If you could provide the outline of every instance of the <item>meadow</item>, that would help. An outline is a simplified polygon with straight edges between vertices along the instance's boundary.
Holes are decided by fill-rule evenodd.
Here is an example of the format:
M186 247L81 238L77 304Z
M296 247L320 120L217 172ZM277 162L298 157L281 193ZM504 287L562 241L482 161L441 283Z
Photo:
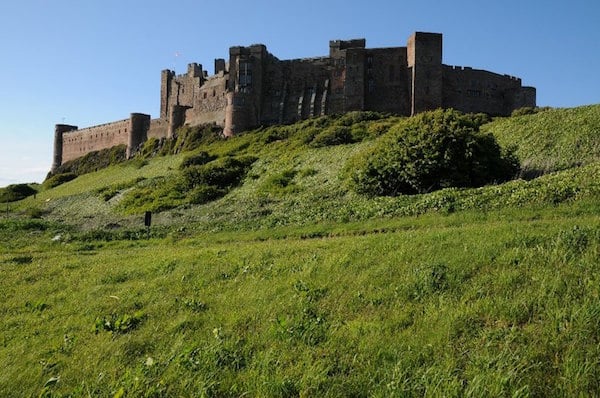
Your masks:
M138 159L90 173L11 205L10 216L0 219L0 292L0 395L9 397L168 396L368 397L592 396L600 394L600 191L599 178L600 107L594 106L497 119L481 126L504 145L513 144L529 178L476 188L448 188L429 193L391 197L366 197L351 190L345 176L346 161L367 148L400 118L356 114L258 130L225 142L208 138L190 151ZM217 187L221 196L199 204L185 191L173 195L185 180L185 163L202 150L218 158L254 156L251 165L236 169L244 178L230 186ZM143 211L153 210L154 225L148 233L143 226ZM210 181L203 173L193 181Z

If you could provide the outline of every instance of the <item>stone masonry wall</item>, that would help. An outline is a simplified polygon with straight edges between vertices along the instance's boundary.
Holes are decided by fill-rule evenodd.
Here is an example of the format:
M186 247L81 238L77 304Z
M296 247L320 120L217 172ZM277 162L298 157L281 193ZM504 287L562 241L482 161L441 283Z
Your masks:
M443 76L443 107L458 109L464 112L481 112L493 115L509 115L514 109L524 106L535 106L535 97L532 103L525 101L519 101L519 94L522 90L521 79L506 75L502 75L487 71L474 69L467 67L456 67L444 65Z
M83 156L87 153L123 144L127 146L129 139L129 131L130 119L125 119L92 127L76 130L69 132L63 133L62 159L62 163Z

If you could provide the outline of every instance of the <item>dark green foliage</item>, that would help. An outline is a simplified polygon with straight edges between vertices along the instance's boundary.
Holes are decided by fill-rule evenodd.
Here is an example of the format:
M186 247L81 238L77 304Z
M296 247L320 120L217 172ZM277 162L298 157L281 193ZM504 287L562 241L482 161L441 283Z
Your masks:
M208 186L213 186L219 188L230 188L239 184L245 176L249 168L256 158L248 156L243 157L225 157L203 165L189 167L183 170L183 180L186 187L190 189L203 185Z
M210 202L219 198L223 196L227 193L227 190L214 186L208 185L201 185L194 188L188 193L187 197L190 204L204 204Z
M74 179L78 176L76 173L69 172L65 173L57 174L53 175L44 181L43 186L46 190L61 185Z
M142 311L138 311L133 314L134 315L126 314L119 315L114 313L103 317L96 318L94 328L96 334L102 331L105 331L116 334L124 334L132 331L139 327L145 317Z
M270 193L276 193L293 192L295 187L293 181L294 178L299 172L293 169L288 169L276 174L272 175L266 179L265 183L262 186L262 191Z
M105 242L126 240L131 241L144 240L148 238L163 238L167 235L165 230L155 226L150 231L150 235L145 228L131 229L120 229L114 230L100 229L96 229L80 233L71 234L68 240L86 243L88 243L82 247L97 246L99 242Z
M531 115L552 109L549 107L523 107L521 108L515 109L511 114L512 117L518 116Z
M203 145L219 140L221 137L222 128L215 125L202 125L193 127L187 126L178 129L170 145L165 145L165 150L168 150L167 154L172 154L196 150Z
M126 145L120 145L98 151L91 152L79 158L66 162L57 168L54 174L49 174L46 181L54 175L63 174L70 174L81 175L99 170L109 166L124 162L126 159Z
M185 202L186 190L176 178L158 177L143 182L133 189L124 194L123 198L118 206L130 213L142 213L146 211L160 212L177 207Z
M25 209L23 213L30 218L35 219L40 219L46 213L42 208L35 206L30 206L26 208Z
M180 167L182 169L192 166L198 166L203 165L217 158L204 151L201 151L195 154L187 156L183 161Z
M31 231L46 231L54 225L49 222L41 220L15 219L9 219L7 220L0 220L0 231L4 232L4 231L12 233L14 232Z
M262 143L267 144L274 142L286 139L289 137L289 129L277 126L277 127L267 129L262 135Z
M478 115L464 115L453 110L438 110L431 112L427 112L399 123L375 145L358 156L349 164L353 186L358 192L373 196L423 193L449 187L475 187L508 180L514 177L518 171L518 160L508 151L502 151L492 135L479 133L478 127L485 119Z
M19 265L30 264L33 260L33 256L29 255L25 255L21 256L17 256L10 259L10 261L14 263Z
M369 111L352 111L337 117L336 124L346 126L351 126L357 124L361 122L370 121L374 121L382 119L388 116L377 112Z
M351 128L346 126L341 125L341 126L336 125L324 129L314 137L311 141L309 145L313 147L320 147L338 145L352 143L353 139L352 135Z
M18 201L24 199L37 193L37 190L27 184L14 184L8 186L4 188L0 188L0 202L2 203Z
M146 141L140 150L136 155L137 158L148 159L158 155L163 156L192 151L197 149L204 145L206 145L222 139L221 133L222 129L216 125L210 124L190 127L186 126L182 127L176 131L173 137L168 139L164 138L159 139L155 138L151 138Z
M165 141L154 137L147 140L139 151L136 155L136 157L140 157L144 159L153 157L158 153Z
M168 210L186 204L204 204L226 195L231 189L240 184L245 177L250 167L257 158L249 156L229 157L230 156L214 160L202 165L190 165L182 169L179 175L167 177L159 177L148 181L144 181L135 188L124 195L123 199L118 205L129 213L139 213L145 211L151 211L158 212ZM206 159L206 155L201 155L198 159Z

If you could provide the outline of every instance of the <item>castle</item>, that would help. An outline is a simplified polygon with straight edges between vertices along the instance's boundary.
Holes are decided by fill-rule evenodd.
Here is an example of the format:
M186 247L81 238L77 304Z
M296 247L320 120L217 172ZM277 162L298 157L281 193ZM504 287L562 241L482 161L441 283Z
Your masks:
M215 59L213 76L209 76L200 64L191 63L186 74L176 75L172 70L162 70L161 78L160 117L155 119L146 114L132 113L128 119L82 129L75 126L60 124L55 126L54 154L52 171L65 162L82 156L90 152L125 144L128 158L149 138L170 138L180 126L213 123L222 127L224 136L232 136L257 126L289 123L312 117L361 110L377 111L409 116L424 111L439 108L453 108L460 111L504 116L521 107L534 107L536 103L536 88L522 86L520 79L483 70L442 64L442 34L417 32L410 36L406 47L366 48L365 39L330 41L329 56L305 59L279 60L261 44L244 47L230 47L228 63L223 59Z

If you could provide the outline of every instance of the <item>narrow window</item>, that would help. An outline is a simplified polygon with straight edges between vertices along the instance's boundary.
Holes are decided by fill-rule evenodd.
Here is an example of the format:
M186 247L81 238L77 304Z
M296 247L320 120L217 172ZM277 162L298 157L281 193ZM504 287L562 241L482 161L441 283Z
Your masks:
M250 87L252 84L252 64L249 62L240 62L239 77L239 83L241 88Z

